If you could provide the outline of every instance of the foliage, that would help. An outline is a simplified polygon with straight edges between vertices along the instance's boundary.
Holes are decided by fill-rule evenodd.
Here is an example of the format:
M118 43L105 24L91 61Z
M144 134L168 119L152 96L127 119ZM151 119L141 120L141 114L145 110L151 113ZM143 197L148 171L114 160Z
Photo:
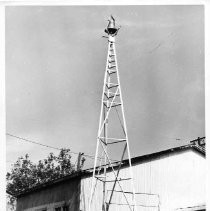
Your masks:
M10 173L8 172L6 176L7 184L7 192L13 194L8 196L9 198L9 204L14 207L15 199L12 195L16 195L27 190L36 186L65 176L81 170L83 166L85 161L84 156L80 161L79 168L75 170L75 165L71 163L71 157L69 149L61 149L60 153L57 156L52 153L49 154L46 159L38 161L38 164L35 164L30 161L28 153L24 157L20 157L13 166L13 167Z

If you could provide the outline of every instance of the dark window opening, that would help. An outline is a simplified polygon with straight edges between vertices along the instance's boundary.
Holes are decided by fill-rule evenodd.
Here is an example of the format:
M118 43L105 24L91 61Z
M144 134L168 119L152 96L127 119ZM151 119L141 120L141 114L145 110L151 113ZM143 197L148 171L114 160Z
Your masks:
M69 207L65 205L64 206L55 208L55 211L69 211Z
M63 211L69 211L69 207L67 206L63 206Z

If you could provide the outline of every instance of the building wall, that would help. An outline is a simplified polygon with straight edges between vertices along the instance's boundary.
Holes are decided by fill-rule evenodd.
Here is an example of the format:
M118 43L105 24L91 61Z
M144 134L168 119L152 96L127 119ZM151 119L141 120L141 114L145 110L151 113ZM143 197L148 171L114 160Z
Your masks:
M45 208L49 211L54 211L56 206L63 205L65 204L69 205L71 211L78 211L79 209L79 202L80 180L79 178L77 179L72 179L68 181L64 181L42 189L36 192L33 192L24 196L20 198L18 198L17 205L17 211L34 211L41 210Z
M133 167L134 180L134 184L136 195L136 204L142 206L137 206L137 211L155 211L159 210L162 211L183 210L183 208L205 205L205 158L200 154L190 149L178 152L170 153L149 160L136 163ZM56 206L65 204L69 205L70 211L88 211L88 204L90 196L92 177L90 176L86 176L81 179L79 178L72 179L55 184L42 189L36 192L32 192L18 199L17 206L17 211L39 211L45 208L49 211L54 211ZM122 205L127 203L126 202L122 192L115 192L112 201L114 203L118 203L118 205L112 204L109 211L125 211L129 210L128 206ZM92 204L91 211L97 211L101 210L102 192L103 189L102 182L97 182ZM120 181L124 191L131 192L131 180ZM124 178L129 178L130 176L129 168L126 167L121 170L119 177ZM126 193L127 200L132 204L132 194ZM108 172L108 180L114 180L113 172ZM113 182L109 182L107 188L107 189L111 191ZM119 186L116 186L116 190L120 191ZM110 192L108 190L107 195L109 196Z
M190 149L179 152L170 153L167 155L145 162L139 163L133 166L134 182L135 191L138 193L147 193L145 194L136 194L136 204L141 206L137 206L137 210L146 211L155 211L159 210L164 211L176 210L182 208L197 206L205 204L205 158L200 154ZM86 177L81 180L80 210L87 211L88 203L90 195L90 190L92 178L90 177ZM101 210L102 192L102 182L97 182L92 204L91 211L96 211ZM118 192L113 198L113 202L120 204L124 204L126 202L122 193ZM110 211L124 211L129 210L127 206L121 205L110 205ZM123 190L128 192L131 191L131 183L129 180L120 182L123 186ZM120 177L123 178L129 178L130 176L128 167L121 170ZM132 194L126 194L130 203L132 203ZM113 173L108 173L110 180L113 179ZM107 189L110 190L112 186L110 182ZM116 190L120 190L119 185ZM155 194L153 195L147 195L149 194Z

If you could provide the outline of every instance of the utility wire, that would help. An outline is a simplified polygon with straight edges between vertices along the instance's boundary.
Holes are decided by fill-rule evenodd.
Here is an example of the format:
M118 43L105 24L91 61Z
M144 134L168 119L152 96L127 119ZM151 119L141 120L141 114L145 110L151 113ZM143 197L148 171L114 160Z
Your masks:
M34 141L21 137L8 133L6 133L6 135L17 139L20 140L21 140L32 143L38 145L53 149L59 150L60 152L61 148L55 147L40 143L41 142ZM95 158L95 156L86 154L83 154L83 156L94 160ZM80 153L71 151L68 153L77 154L77 155ZM105 158L97 157L97 159L103 159ZM115 161L117 160L113 160L111 161Z
M28 142L34 144L49 148L57 150L59 150L60 152L61 148L56 147L40 143L41 142L34 141L21 137L14 135L10 133L6 133L6 135L17 139L20 140ZM95 158L95 156L93 155L83 154L84 157L94 160ZM124 131L124 127L122 125L121 119L120 119L118 111L116 109L116 111L118 115L118 117L121 123L121 125ZM68 153L79 155L79 153L77 152L71 151ZM97 157L97 159L105 159L102 157ZM118 161L116 160L110 159L111 161L116 162ZM178 140L182 140L183 139L173 138L174 139ZM165 137L167 136L164 137L169 139L169 137Z
M36 142L28 139L17 136L9 133L6 133L7 136L14 137L14 138L28 142L39 145L53 149L59 150L60 152L61 148L55 147L40 143L41 142ZM93 158L94 160L94 156L88 155L82 155L86 157ZM79 153L71 151L70 152L70 153L75 154L79 154Z
M62 150L59 148L47 145L37 142L27 139L21 137L8 133L5 134L8 136L13 137L18 139L21 140L35 144L50 148L58 150ZM70 152L73 153L75 152Z

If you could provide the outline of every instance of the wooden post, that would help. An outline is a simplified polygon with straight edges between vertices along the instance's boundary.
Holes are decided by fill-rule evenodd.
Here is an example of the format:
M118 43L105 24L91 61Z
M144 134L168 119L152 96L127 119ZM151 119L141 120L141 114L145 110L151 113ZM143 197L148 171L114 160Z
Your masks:
M76 171L79 171L80 170L81 158L84 153L79 152L78 158L77 161L77 166Z

